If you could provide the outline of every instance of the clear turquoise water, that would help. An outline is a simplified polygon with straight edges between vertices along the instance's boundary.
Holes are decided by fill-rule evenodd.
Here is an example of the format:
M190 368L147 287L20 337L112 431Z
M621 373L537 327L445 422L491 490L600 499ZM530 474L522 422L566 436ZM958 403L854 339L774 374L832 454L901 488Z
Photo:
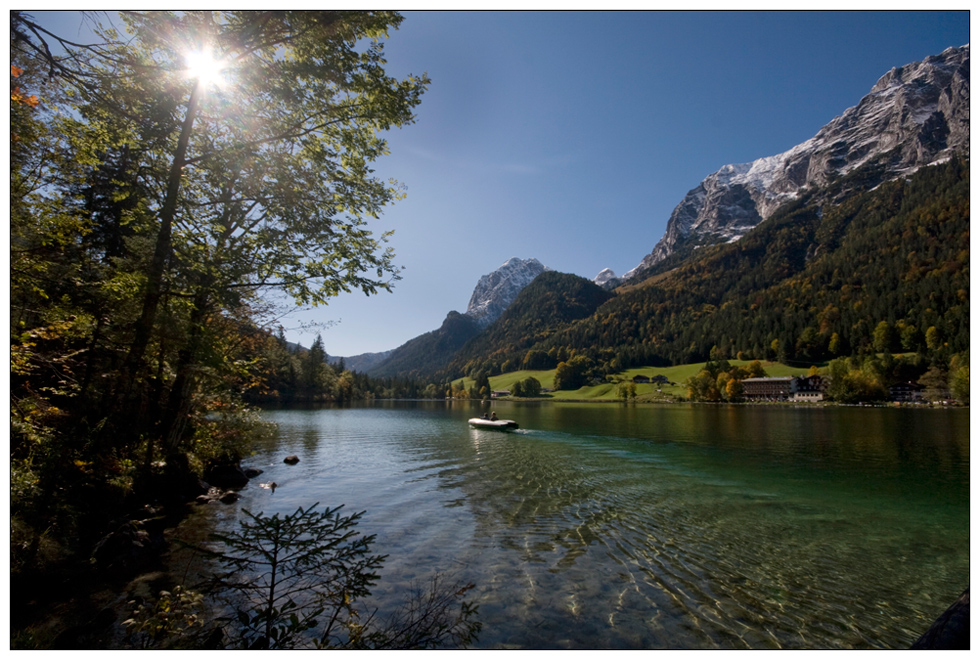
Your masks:
M414 582L439 572L472 583L483 626L478 648L565 648L907 648L969 584L969 413L963 410L686 406L651 407L596 404L496 404L501 417L518 420L522 430L511 433L468 429L466 419L484 410L479 403L388 402L364 407L267 412L281 429L275 441L260 447L247 464L266 470L255 482L276 481L275 493L250 483L237 507L214 508L213 524L234 525L241 510L288 513L315 503L366 512L360 530L378 535L375 550L389 555L375 595L381 605L397 601ZM289 453L301 457L298 466L281 463Z

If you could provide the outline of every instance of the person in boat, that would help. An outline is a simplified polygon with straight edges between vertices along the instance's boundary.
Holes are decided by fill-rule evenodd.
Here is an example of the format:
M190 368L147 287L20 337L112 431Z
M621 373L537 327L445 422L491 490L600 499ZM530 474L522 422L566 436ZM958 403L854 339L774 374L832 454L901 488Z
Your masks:
M495 411L491 413L490 417L490 421L497 421L498 419L496 412Z
M487 420L489 420L490 419L488 413L484 413L482 416L482 419Z

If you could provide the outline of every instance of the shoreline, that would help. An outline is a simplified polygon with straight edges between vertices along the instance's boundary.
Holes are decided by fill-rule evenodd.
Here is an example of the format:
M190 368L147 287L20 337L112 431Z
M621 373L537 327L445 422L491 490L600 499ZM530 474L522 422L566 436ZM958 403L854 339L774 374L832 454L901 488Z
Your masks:
M842 403L831 401L814 402L774 401L728 401L658 400L636 400L588 398L556 398L534 397L525 398L511 397L498 397L500 398L478 400L484 402L494 402L498 401L513 402L556 403L608 403L634 405L671 405L686 404L709 405L754 406L775 406L808 408L829 407L942 409L969 409L969 404L945 404L893 402ZM376 399L390 401L479 401L475 399Z

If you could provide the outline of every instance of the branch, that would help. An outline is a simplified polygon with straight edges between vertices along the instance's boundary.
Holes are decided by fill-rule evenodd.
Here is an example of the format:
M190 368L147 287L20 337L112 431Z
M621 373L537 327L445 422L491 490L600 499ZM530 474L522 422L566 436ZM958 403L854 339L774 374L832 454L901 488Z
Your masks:
M311 115L304 118L299 122L293 124L293 128L288 128L282 133L240 143L225 149L218 149L214 152L203 154L195 158L189 158L184 161L186 165L195 165L202 162L206 162L219 154L237 149L244 149L265 144L289 140L293 140L313 134L330 126L348 121L365 120L376 118L370 114L359 114L355 114L328 120L303 129L304 123L318 115ZM359 102L349 107L354 108L363 106L363 103Z

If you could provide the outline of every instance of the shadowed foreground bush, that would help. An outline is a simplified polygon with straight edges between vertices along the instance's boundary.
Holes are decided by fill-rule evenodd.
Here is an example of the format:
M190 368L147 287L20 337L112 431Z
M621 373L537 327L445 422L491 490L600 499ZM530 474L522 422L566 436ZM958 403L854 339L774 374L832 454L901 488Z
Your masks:
M221 549L196 548L224 569L206 581L201 589L231 613L206 627L197 613L203 603L196 592L163 592L155 606L140 606L127 623L131 645L146 648L222 648L286 649L303 648L386 649L464 647L475 641L482 624L475 620L477 607L462 599L474 584L445 584L440 577L433 578L427 588L417 584L407 603L387 618L379 618L376 611L366 613L361 610L362 600L370 595L386 556L370 553L375 536L362 536L355 529L363 513L341 516L339 507L318 512L315 505L284 516L246 513L238 531L211 535Z

